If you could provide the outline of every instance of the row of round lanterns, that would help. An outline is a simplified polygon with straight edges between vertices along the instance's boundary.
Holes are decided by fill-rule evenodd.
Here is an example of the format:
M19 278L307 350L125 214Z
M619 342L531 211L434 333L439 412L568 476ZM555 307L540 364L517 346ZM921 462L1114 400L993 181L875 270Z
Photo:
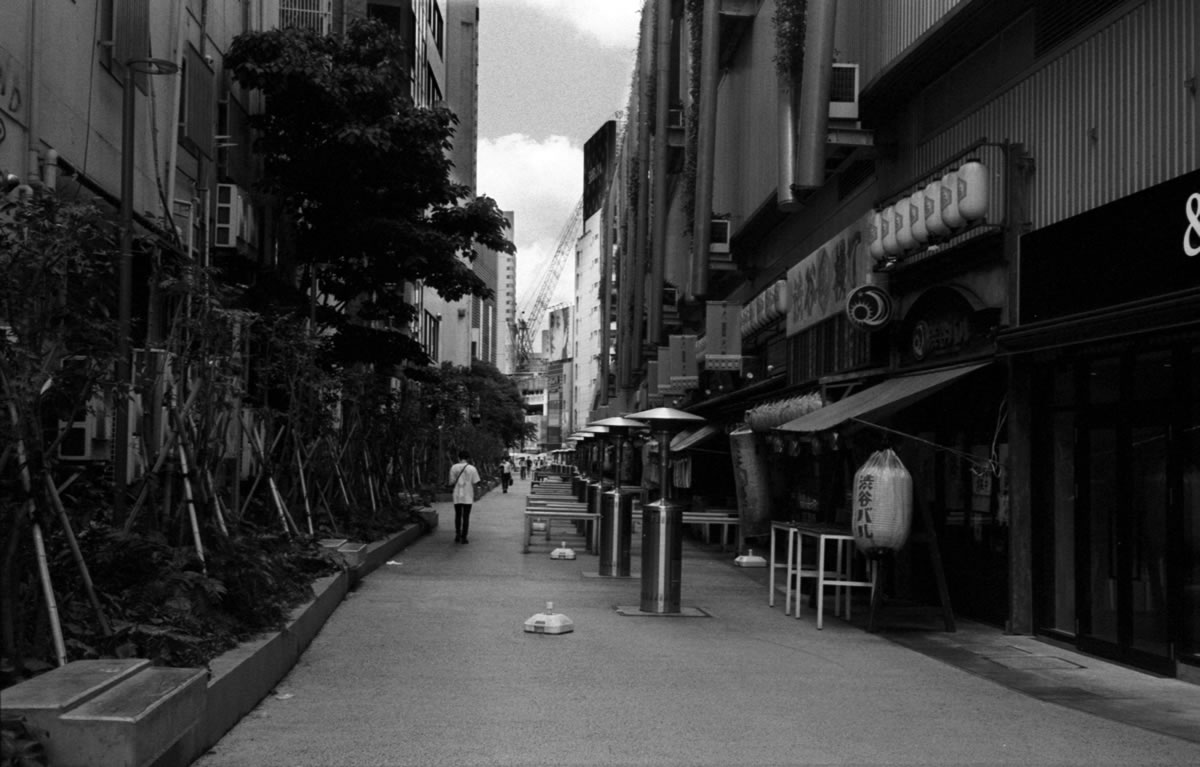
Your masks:
M744 336L755 331L781 316L786 315L788 302L788 288L786 279L781 279L774 282L763 291L744 305L741 312L741 331Z
M948 237L971 222L981 219L986 215L988 204L988 172L986 166L977 159L971 158L957 169L950 171L909 195L875 213L870 229L868 248L872 257L878 259L922 247L932 240Z

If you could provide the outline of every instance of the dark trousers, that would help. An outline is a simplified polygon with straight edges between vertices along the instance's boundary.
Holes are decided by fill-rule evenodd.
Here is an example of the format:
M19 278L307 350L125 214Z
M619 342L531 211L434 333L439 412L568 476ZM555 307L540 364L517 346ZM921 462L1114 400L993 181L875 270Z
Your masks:
M472 504L468 504L454 503L455 515L455 528L456 538L466 539L468 535L470 516Z
M501 480L502 478L502 491L507 493L507 488L512 485L512 477L511 473L502 473Z

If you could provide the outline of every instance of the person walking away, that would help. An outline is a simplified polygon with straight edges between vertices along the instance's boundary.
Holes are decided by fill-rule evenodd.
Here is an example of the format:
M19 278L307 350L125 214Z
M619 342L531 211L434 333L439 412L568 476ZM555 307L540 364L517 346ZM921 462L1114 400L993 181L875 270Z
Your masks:
M531 460L527 455L522 462L521 475L524 480L531 469Z
M507 493L508 487L512 485L513 464L510 458L506 456L502 461L500 466L502 487L502 492Z
M470 514L475 496L475 485L480 482L480 476L477 470L470 462L469 451L463 450L458 453L459 461L450 468L449 479L452 486L452 497L455 513L455 542L466 544L468 539Z

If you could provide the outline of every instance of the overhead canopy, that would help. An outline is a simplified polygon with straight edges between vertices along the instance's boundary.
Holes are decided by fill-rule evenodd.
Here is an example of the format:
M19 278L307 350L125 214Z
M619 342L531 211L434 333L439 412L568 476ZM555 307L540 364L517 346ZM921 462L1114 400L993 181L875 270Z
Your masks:
M851 419L870 420L880 419L914 402L935 392L966 375L989 364L985 362L895 377L776 427L780 431L813 433L834 428Z
M680 452L692 448L697 447L704 442L723 433L723 429L720 425L706 424L698 429L677 434L671 441L670 446L671 452Z

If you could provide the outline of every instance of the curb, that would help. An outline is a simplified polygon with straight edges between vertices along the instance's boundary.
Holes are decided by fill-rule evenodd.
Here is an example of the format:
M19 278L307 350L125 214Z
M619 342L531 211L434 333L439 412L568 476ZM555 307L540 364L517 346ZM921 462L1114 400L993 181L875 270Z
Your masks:
M390 537L369 545L361 565L313 582L314 598L293 610L290 620L283 629L244 643L211 661L204 708L199 721L168 750L153 762L154 767L191 764L209 750L265 697L291 669L351 589L367 575L421 536L421 527L414 522Z

